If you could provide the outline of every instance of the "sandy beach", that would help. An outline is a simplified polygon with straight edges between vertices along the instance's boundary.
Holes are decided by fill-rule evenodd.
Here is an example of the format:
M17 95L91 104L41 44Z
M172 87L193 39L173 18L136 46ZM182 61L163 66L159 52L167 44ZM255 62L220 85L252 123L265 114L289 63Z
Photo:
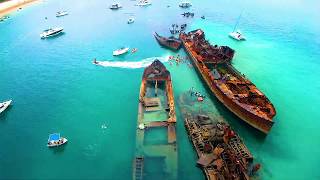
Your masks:
M23 8L34 3L38 1L39 0L12 0L8 1L0 3L0 17L2 17L6 15L19 9L19 8Z

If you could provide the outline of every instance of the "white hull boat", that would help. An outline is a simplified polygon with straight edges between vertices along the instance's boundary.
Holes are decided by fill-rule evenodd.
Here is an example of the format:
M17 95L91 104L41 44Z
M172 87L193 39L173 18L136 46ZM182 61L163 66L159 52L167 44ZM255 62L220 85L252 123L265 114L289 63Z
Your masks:
M49 147L55 147L63 145L67 143L69 141L66 138L62 137L61 138L59 133L54 133L56 134L50 134L49 137L47 145Z
M134 23L135 19L133 18L129 18L127 23L130 24Z
M7 109L8 107L12 102L12 100L8 100L10 101L7 101L0 103L0 113L1 113Z
M237 32L233 32L229 33L229 37L233 38L234 39L239 41L246 40L244 36L242 35L240 31L235 31Z
M60 11L56 13L56 17L60 17L68 15L68 12L66 11Z
M189 2L181 2L179 5L179 7L184 8L188 8L192 6L193 5Z
M137 6L147 6L152 5L150 4L152 3L147 0L143 0L139 1L136 5Z
M63 32L63 28L59 27L55 27L57 28L51 28L46 30L42 33L40 35L41 39L44 39L50 37L55 36Z
M116 56L124 54L128 52L129 50L129 48L120 48L120 49L113 51L113 56Z

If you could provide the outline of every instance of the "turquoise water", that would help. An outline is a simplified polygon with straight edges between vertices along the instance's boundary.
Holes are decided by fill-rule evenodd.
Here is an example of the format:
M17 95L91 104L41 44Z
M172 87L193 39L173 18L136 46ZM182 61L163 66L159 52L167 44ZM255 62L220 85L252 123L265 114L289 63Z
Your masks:
M168 27L173 23L189 23L188 30L203 28L211 42L232 47L237 51L233 62L234 66L252 80L270 99L276 107L277 115L274 120L275 124L268 136L264 136L235 117L213 97L212 100L216 106L216 111L226 119L242 137L257 160L261 162L263 167L260 172L261 179L320 179L320 174L317 169L320 159L319 149L320 145L319 119L320 95L319 97L320 40L316 37L320 32L320 26L318 22L320 2L314 0L302 1L295 0L291 1L260 0L253 2L236 0L194 1L191 11L195 12L195 18L185 19L178 15L184 11L177 7L178 1L154 0L150 7L142 8L133 6L134 1L122 0L124 8L118 11L112 11L107 8L110 3L102 0L86 1L57 0L40 3L11 15L11 19L0 23L0 100L13 99L13 106L0 116L1 145L0 152L0 179L80 179L130 179L132 174L132 161L135 151L135 133L138 105L138 96L143 68L132 68L141 66L156 57L165 57L175 54L160 47L152 36L153 30L168 36ZM186 136L180 113L177 106L178 124L179 179L204 179L202 173L195 165L196 155ZM173 66L165 63L171 72L176 98L192 86L201 91L205 90L195 71L184 64ZM239 27L249 39L244 42L237 42L226 37L242 10L243 14ZM69 143L61 148L47 149L46 143L49 133L59 132L69 139ZM66 33L58 37L45 40L39 39L39 32L51 26L63 26ZM112 50L122 46L136 47L140 50L136 53L117 58L112 58ZM93 58L112 61L114 67L104 67L91 65ZM55 13L61 9L69 11L70 15L60 18L55 18ZM135 23L128 25L126 21L132 15L137 19ZM149 171L157 171L157 164L152 164ZM120 68L128 62L137 62L125 68ZM206 20L200 19L200 15L206 15ZM180 55L186 55L181 49Z

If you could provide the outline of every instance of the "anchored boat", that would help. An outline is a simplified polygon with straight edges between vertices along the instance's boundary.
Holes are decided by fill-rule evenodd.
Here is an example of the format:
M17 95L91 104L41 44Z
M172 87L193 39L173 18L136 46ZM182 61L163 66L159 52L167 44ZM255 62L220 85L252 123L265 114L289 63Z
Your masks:
M138 6L147 6L151 5L151 2L147 0L141 0L135 5Z
M66 138L62 137L60 137L60 133L53 133L55 134L50 134L49 137L47 145L49 147L55 147L60 146L68 142L68 140Z
M154 36L160 45L164 47L168 48L172 50L176 50L175 51L180 49L182 43L179 39L172 36L173 37L166 38L162 36L158 35L155 31Z
M210 45L206 39L203 31L199 29L188 33L181 33L180 38L185 49L197 70L198 73L211 91L219 100L222 103L232 112L240 118L255 128L265 133L269 132L274 122L272 120L276 113L274 106L264 94L248 79L234 68L230 63L234 55L234 50L226 46Z
M44 32L40 34L41 39L44 39L49 37L56 36L63 32L63 28L61 27L55 27L57 28L52 28L42 31Z
M193 5L189 2L185 1L186 2L181 2L179 5L179 7L184 8L188 8L192 6Z
M143 75L140 91L139 100L138 117L136 131L136 156L133 162L133 180L142 179L154 179L158 178L159 174L166 174L165 179L177 179L177 155L176 132L176 118L172 85L170 73L166 68L159 60L155 60L152 64L145 69ZM155 164L160 167L165 167L156 170L160 172L149 172L143 167L148 167L147 163ZM164 137L163 141L157 140L160 135ZM152 138L152 134L157 134L156 138ZM161 134L159 134L159 130L163 130Z
M10 100L0 103L0 114L7 109L12 102L12 100Z
M240 19L242 15L241 13L240 16L239 16L237 21L232 32L230 34L229 32L229 37L233 38L234 39L239 41L246 40L246 39L243 34L242 34L240 30L236 30L239 23Z
M113 52L113 56L117 56L127 53L129 50L129 48L121 47L123 48L118 49L114 51Z
M56 13L56 17L60 17L68 15L68 12L66 11L59 11Z
M109 8L112 10L116 10L122 8L122 7L119 3L116 3L112 4Z

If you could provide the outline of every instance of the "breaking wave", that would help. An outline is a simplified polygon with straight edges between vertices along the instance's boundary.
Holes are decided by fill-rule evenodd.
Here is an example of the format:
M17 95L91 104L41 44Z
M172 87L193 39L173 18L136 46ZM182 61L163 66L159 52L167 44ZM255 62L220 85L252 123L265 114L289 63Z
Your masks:
M136 69L137 68L143 68L148 66L156 59L160 60L163 63L168 61L169 60L169 56L167 57L152 57L144 59L143 60L134 62L130 61L97 61L97 63L96 65L107 67L124 68Z

